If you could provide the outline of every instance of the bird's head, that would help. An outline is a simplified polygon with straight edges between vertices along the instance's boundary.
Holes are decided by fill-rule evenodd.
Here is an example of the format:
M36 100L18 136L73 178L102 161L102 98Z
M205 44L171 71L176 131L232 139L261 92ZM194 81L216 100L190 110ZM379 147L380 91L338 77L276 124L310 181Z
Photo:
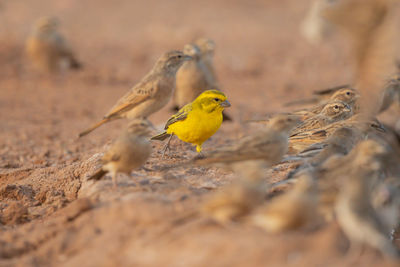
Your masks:
M352 111L349 105L341 101L333 101L326 104L321 113L322 114L329 117L333 119L336 118L342 118L342 119L350 117L352 115Z
M201 53L203 56L208 55L213 55L215 50L215 43L213 40L206 38L199 38L201 39L197 39L195 43L197 44L200 49Z
M181 51L177 51L173 50L165 53L159 58L156 64L155 69L159 71L167 71L167 73L171 74L175 74L179 68L185 61L192 60L192 56L186 55Z
M196 60L200 58L201 54L200 48L197 45L193 44L186 44L183 49L183 53L190 56L194 59Z
M199 105L201 109L202 109L209 113L214 112L222 112L226 107L230 107L231 105L227 99L227 98L224 93L221 92L217 90L208 90L206 91L205 91L196 98L193 103L195 105Z
M34 29L37 31L42 32L51 32L56 31L60 23L59 24L59 20L55 17L49 17L45 16L47 17L42 17L37 20L34 25Z
M359 92L355 89L351 88L343 88L341 89L340 89L332 95L331 100L338 100L348 104L353 104L360 96Z

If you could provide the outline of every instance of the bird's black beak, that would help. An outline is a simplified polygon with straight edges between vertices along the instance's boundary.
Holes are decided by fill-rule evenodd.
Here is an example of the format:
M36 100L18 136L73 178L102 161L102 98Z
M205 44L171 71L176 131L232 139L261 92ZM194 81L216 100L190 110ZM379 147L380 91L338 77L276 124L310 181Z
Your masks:
M230 107L231 105L229 101L227 100L226 100L220 103L221 108L222 107Z

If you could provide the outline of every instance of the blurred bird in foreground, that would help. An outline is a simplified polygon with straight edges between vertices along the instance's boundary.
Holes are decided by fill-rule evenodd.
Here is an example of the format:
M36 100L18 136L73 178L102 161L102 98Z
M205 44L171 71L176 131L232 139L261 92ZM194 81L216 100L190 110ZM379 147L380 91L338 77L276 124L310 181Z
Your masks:
M386 111L392 104L400 104L400 74L395 74L387 81L381 93L381 102L379 110L379 113L382 112Z
M253 160L261 160L265 162L270 166L280 162L282 158L286 153L288 148L288 137L291 130L300 123L299 117L288 115L278 115L269 121L267 128L249 136L243 138L236 143L230 146L221 147L213 151L208 152L204 154L204 157L198 157L194 159L194 163L200 165L219 163L228 164L232 164L237 162Z
M163 156L167 148L169 148L170 139L175 135L181 140L185 142L190 143L196 146L196 150L199 154L202 149L202 144L214 134L215 134L220 127L223 119L222 112L226 107L230 107L230 103L224 93L216 90L207 90L200 95L191 103L186 105L168 120L164 128L165 132L152 137L151 140L158 140L163 141L169 137L168 141L163 150Z
M317 208L318 203L317 186L312 176L305 172L297 181L293 188L283 194L271 199L271 200L254 211L254 213L250 215L250 222L260 227L269 232L274 233L297 229L311 223L315 223L318 219Z
M205 215L213 218L219 222L224 223L237 220L250 213L256 207L263 203L266 194L267 186L263 179L263 171L265 166L263 162L257 161L248 161L241 164L242 169L237 178L231 184L224 187L214 193L202 204L201 211Z
M380 107L379 99L380 89L384 87L384 84L387 77L396 72L395 59L396 51L398 48L397 20L398 16L398 6L395 0L336 0L330 7L323 10L322 14L325 19L343 33L343 36L349 39L354 57L355 75L356 86L360 91L362 96L361 103L361 110L365 117L375 117Z
M102 159L102 167L87 180L100 180L105 174L110 173L115 188L117 186L116 173L124 173L128 175L134 169L142 166L150 156L151 152L151 145L148 139L150 132L150 123L146 120L136 119L131 122L127 130L122 133L121 135L104 155Z
M266 192L266 185L264 179L264 170L274 164L280 162L287 149L289 132L299 121L297 117L283 115L279 115L272 119L268 128L254 135L242 139L236 144L232 146L228 146L206 153L204 157L197 157L191 163L202 165L220 163L228 166L234 170L238 177L232 184L224 188L212 195L203 207L204 213L222 222L238 219L243 216L249 214L252 210L263 202Z
M392 154L388 147L374 140L369 139L359 142L350 153L345 156L335 155L327 159L321 165L314 168L314 175L319 178L317 179L320 191L321 209L327 218L331 218L332 211L337 198L338 191L343 187L344 179L340 177L348 177L350 180L352 176L356 176L365 169L371 169L374 173L373 177L372 174L369 179L375 179L369 184L374 185L378 184L384 172L386 158Z
M308 163L313 166L317 166L321 164L329 158L334 155L347 155L357 143L363 139L363 136L361 132L355 128L344 127L336 129L334 133L325 140L321 142L313 144L304 150L299 153L298 156L303 157L309 158Z
M165 106L169 101L172 95L175 85L175 75L180 66L186 61L191 60L190 56L184 54L180 51L171 51L162 55L158 60L152 69L145 77L120 99L118 101L114 106L104 117L101 121L95 124L78 135L81 137L88 134L103 124L117 119L124 118L132 119L141 118L145 119Z
M57 18L53 17L43 17L35 22L33 30L26 42L25 48L27 55L35 67L41 71L54 72L59 72L68 69L79 69L82 65L76 60L75 56L64 37L58 32L59 22Z
M341 177L343 183L335 205L337 219L342 229L350 240L352 246L359 244L363 244L368 245L378 250L385 255L395 258L399 258L399 252L394 246L389 238L391 229L387 229L384 223L371 203L371 188L376 179L370 176L378 175L375 173L380 167L378 161L373 161L359 169L350 176L345 174Z

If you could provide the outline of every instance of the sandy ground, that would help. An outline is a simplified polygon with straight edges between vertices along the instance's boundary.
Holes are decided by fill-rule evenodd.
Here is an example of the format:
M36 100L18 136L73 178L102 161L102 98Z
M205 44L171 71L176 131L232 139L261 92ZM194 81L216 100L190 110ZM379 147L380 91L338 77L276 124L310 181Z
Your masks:
M161 161L161 143L153 143L153 154L143 169L134 171L130 177L120 176L118 190L113 190L110 178L94 183L85 179L98 168L101 153L126 125L126 121L111 122L81 140L76 137L79 132L98 119L133 85L149 70L158 56L169 49L178 49L198 37L207 36L217 41L216 64L219 80L232 105L228 112L236 119L233 123L224 123L219 132L203 146L205 151L239 137L247 132L241 122L252 117L285 110L281 104L308 94L314 90L350 82L352 73L345 42L336 37L317 47L309 45L299 34L298 27L309 1L285 0L246 1L210 0L197 1L173 0L164 1L50 0L7 0L0 3L0 266L353 266L396 266L368 248L354 263L345 257L349 243L335 223L327 224L316 229L273 235L267 234L260 229L243 223L222 226L206 218L195 218L179 223L179 218L196 209L202 199L234 178L232 173L217 168L191 167L162 171L163 167L191 158L195 155L194 149L175 140L170 155ZM57 15L62 22L62 30L85 66L84 70L51 77L34 72L23 54L23 44L33 22L42 15ZM171 114L169 106L149 118L157 125L162 125ZM397 114L392 108L383 116L390 122ZM271 175L271 182L283 178L279 172L284 166Z

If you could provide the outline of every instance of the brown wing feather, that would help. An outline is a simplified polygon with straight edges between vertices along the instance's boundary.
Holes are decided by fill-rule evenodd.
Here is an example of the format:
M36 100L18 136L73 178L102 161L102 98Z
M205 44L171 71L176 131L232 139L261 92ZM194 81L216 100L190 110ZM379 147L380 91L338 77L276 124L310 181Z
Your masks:
M124 113L128 111L152 97L155 93L157 88L157 81L150 82L151 79L146 79L139 83L120 99L117 103L105 116L105 118L120 117Z

